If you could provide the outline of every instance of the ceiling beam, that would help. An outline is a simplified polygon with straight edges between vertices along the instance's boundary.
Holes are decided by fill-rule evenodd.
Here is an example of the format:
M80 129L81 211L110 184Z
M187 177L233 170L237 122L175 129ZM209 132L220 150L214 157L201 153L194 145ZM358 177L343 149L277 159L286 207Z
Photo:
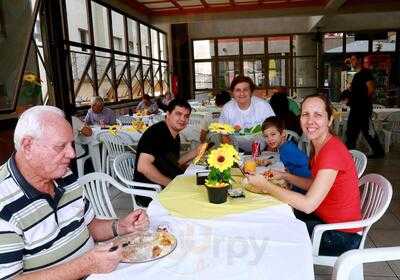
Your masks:
M308 32L313 32L317 31L318 28L324 25L327 20L329 16L329 14L334 14L345 4L346 0L328 0L324 8L324 14L320 16L314 16L310 17L309 27Z

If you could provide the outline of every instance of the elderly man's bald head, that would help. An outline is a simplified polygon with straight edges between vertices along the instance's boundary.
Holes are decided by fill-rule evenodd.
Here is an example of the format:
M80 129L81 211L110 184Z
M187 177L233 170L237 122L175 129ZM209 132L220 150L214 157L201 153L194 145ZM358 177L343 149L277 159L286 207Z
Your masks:
M48 123L48 120L55 117L64 119L66 122L64 112L60 109L56 107L50 106L40 105L42 106L35 106L25 111L20 117L16 126L14 134L14 145L16 150L19 150L22 140L25 136L29 136L33 138L39 138L43 134L45 127Z

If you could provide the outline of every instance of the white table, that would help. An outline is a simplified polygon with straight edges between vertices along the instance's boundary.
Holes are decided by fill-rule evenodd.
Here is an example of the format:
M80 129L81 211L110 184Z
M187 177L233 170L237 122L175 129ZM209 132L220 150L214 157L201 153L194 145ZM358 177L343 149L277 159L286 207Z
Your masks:
M291 207L285 204L281 204L239 214L228 215L217 219L194 219L173 217L156 199L149 205L148 212L153 229L161 224L166 226L177 238L177 248L169 255L156 261L139 264L120 264L114 272L107 274L100 274L92 275L87 279L92 280L114 279L123 280L133 279L142 280L166 279L170 280L191 279L240 279L303 280L314 279L312 252L311 243L304 223L294 217Z

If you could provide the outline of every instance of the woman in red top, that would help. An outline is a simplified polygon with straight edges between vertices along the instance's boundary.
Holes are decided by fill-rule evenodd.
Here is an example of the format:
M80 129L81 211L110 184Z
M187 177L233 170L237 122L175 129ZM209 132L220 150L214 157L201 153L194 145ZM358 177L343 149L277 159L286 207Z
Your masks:
M271 183L262 175L248 176L249 183L257 187L264 192L269 194L290 205L296 209L295 213L298 218L306 223L310 236L316 224L327 223L332 223L353 221L361 218L360 194L359 192L357 174L353 160L345 145L329 131L333 120L331 107L329 102L324 96L315 94L305 98L302 104L300 122L303 132L312 143L312 151L310 158L312 177L308 178L299 177L286 172L273 171L274 177L278 179L282 178L306 191L305 195L281 188ZM339 255L344 252L358 247L362 236L356 233L360 229L348 229L337 231L328 231L323 234L321 242L320 255Z

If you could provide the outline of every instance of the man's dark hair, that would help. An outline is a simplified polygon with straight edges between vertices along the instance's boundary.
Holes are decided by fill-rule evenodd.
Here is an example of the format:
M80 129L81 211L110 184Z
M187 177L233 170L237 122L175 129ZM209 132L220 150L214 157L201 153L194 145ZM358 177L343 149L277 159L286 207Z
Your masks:
M215 96L215 102L216 106L221 107L231 100L231 97L229 92L223 90Z
M275 127L281 134L285 129L285 124L283 120L276 116L271 116L264 120L263 124L262 125L262 131L263 131L271 127Z
M192 108L191 107L189 103L184 99L178 98L176 98L169 102L169 103L167 107L167 112L171 113L177 106L185 108L191 113Z
M234 89L237 84L245 82L249 84L251 92L253 92L255 90L255 86L254 83L250 77L244 76L236 76L232 81L230 86L230 90L233 92Z

